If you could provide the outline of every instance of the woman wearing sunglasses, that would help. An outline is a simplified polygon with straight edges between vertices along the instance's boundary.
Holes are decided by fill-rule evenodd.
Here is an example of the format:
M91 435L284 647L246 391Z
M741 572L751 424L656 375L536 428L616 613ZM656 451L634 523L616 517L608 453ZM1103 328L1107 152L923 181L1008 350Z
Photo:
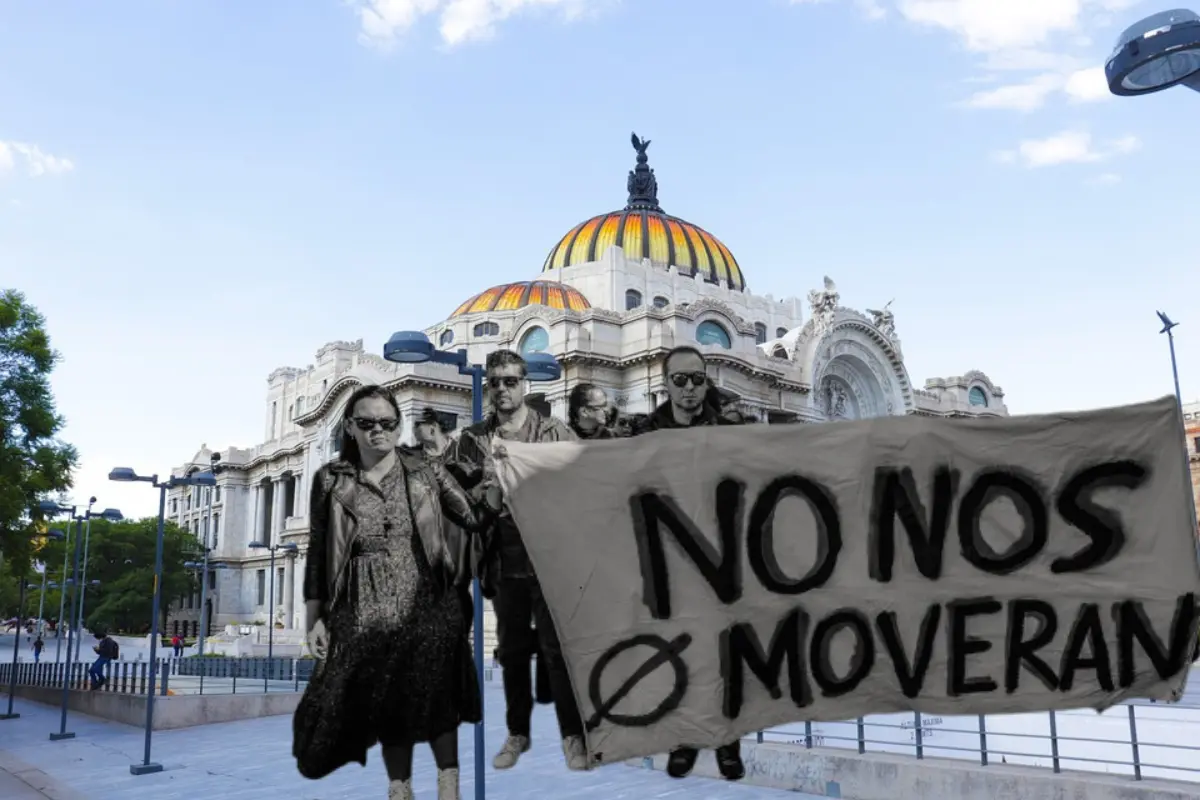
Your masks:
M438 800L458 800L457 727L482 719L481 701L466 633L469 627L457 589L464 554L446 537L447 520L469 531L479 531L490 511L476 507L440 462L398 445L400 412L392 393L381 386L365 386L351 396L344 412L341 457L319 469L313 479L304 591L308 617L308 641L315 657L322 660L296 715L294 749L300 772L317 779L352 761L365 765L367 749L379 742L390 783L388 800L412 800L412 754L415 743L429 742L438 768ZM498 490L483 492L498 509Z

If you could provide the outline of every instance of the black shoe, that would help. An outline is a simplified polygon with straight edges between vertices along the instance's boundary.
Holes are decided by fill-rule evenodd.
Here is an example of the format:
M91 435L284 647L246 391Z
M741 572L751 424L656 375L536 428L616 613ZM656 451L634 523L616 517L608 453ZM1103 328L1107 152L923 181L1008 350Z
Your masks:
M745 775L745 767L741 757L740 748L740 742L735 742L716 749L715 754L719 771L725 780L736 781L742 779Z
M698 749L687 747L682 747L669 752L666 771L671 778L683 778L689 775L694 767L698 754Z

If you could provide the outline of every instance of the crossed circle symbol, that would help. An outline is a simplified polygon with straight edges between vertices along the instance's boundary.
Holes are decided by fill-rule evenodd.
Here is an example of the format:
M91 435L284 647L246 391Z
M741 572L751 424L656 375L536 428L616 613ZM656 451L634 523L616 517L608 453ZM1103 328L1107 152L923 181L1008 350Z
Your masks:
M658 635L648 634L639 635L618 643L605 652L592 668L588 684L589 699L596 710L585 724L587 731L595 730L603 719L624 727L645 727L653 724L678 707L687 690L689 674L681 654L693 642L690 634L684 633L669 641ZM671 691L653 710L644 714L630 715L613 713L612 709L632 691L639 683L665 663L673 670L674 685ZM639 647L649 647L655 652L606 699L601 695L601 680L605 671L612 661L627 651Z

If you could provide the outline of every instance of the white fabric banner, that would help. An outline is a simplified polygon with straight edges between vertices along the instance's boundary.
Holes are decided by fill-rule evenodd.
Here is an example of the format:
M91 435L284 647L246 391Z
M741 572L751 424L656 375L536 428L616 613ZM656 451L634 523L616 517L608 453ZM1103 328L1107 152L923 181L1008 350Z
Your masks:
M506 442L499 476L552 612L585 725L593 765L660 753L682 744L712 748L759 729L805 720L836 721L875 713L988 714L1108 706L1134 696L1168 700L1182 690L1196 644L1200 581L1182 422L1173 397L1101 411L969 421L900 417L822 425L715 427L653 433L631 440L527 445Z

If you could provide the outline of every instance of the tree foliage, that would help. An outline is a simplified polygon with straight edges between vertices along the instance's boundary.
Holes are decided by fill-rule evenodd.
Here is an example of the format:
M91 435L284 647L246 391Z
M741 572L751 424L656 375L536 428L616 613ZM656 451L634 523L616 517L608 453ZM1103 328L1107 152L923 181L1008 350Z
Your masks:
M88 583L85 594L85 624L89 629L143 633L148 631L154 586L154 566L158 518L151 518L113 523L102 519L92 519L87 541L86 574L81 550L80 577ZM164 622L170 600L197 590L196 576L183 564L202 558L201 547L195 536L171 522L166 522L164 531L161 626ZM50 581L57 581L62 574L65 555L67 577L72 574L76 529L72 526L70 541L48 541L36 556L47 566ZM0 617L7 618L16 615L17 580L6 567L0 575ZM61 594L56 590L46 590L44 615L48 620L57 616ZM26 617L37 613L38 590L28 592ZM40 586L41 577L30 572L32 586ZM65 616L69 620L73 614L69 610ZM68 592L69 603L75 593Z
M20 573L28 569L38 522L31 514L39 501L69 489L72 484L72 471L78 461L75 448L56 439L65 422L57 412L48 378L59 357L51 347L43 316L16 290L5 290L0 293L0 550L9 572Z

